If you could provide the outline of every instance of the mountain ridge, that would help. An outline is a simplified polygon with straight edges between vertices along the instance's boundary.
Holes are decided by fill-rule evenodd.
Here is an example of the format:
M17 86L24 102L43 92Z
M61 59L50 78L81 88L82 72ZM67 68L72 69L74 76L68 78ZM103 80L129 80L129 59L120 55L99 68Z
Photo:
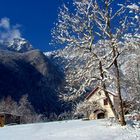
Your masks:
M11 96L14 100L19 100L23 94L28 94L29 100L34 107L37 112L49 115L50 113L54 112L58 113L61 112L61 106L60 104L58 90L61 85L63 82L63 73L60 72L57 68L41 51L36 49L28 50L27 50L23 52L16 51L16 50L12 51L8 49L1 49L0 52L0 94L0 98L5 98L3 97Z

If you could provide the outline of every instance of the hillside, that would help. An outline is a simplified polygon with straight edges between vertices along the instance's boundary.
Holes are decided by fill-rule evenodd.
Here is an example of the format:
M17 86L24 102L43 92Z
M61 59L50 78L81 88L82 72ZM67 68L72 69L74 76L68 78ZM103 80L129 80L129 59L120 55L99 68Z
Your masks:
M87 121L77 120L73 120L75 121L70 121L54 122L46 123L30 124L26 125L8 126L3 127L5 128L0 128L0 133L1 139L6 140L70 140L74 139L79 140L140 140L140 129L134 128L128 125L123 127L114 124L112 125L106 120Z
M20 48L20 50L9 51L9 49L1 49L0 52L0 98L11 96L14 100L18 101L21 97L23 95L28 94L29 98L29 100L34 107L36 111L40 113L49 114L53 112L57 113L61 112L61 104L59 100L58 88L60 87L63 81L63 75L57 68L43 53L38 50L33 49L31 50L26 46L31 46L26 41L26 43L20 40L18 40L18 46L14 47L15 48ZM23 53L21 50L24 50Z

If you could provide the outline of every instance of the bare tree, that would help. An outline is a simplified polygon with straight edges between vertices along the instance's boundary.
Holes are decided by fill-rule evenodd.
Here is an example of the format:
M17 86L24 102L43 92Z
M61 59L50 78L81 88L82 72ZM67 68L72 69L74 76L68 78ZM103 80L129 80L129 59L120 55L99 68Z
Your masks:
M8 97L1 99L0 104L0 111L3 112L15 114L18 114L18 106L17 102L14 101L11 97L12 96L8 96Z
M21 117L21 122L24 123L31 123L41 121L41 119L42 115L37 114L34 109L30 102L28 100L28 95L23 95L20 100L19 103L18 110L19 114L23 117Z
M74 46L88 50L92 52L94 57L99 58L99 65L102 71L100 80L102 81L103 89L107 88L106 87L104 77L104 72L114 66L115 72L116 89L119 97L121 111L120 115L120 119L121 125L125 125L126 123L124 118L123 103L121 94L120 77L118 58L120 55L126 48L124 45L125 35L129 35L130 32L131 37L136 36L139 31L139 6L134 3L127 1L122 4L117 3L117 10L113 8L113 0L105 0L101 1L91 0L84 0L80 1L78 0L74 0L73 5L75 9L74 11L70 11L65 4L60 10L58 17L58 21L53 31L52 30L52 35L54 39L54 43L66 44L69 46ZM101 39L108 43L106 50L101 49L100 52L104 55L97 55L96 49L95 42L97 42ZM110 61L109 65L105 66L107 61ZM130 12L133 13L134 14L130 14Z
M65 43L69 46L75 47L74 46L78 47L82 49L84 48L87 53L87 51L92 52L92 57L91 55L92 64L87 66L87 68L85 72L81 71L83 72L81 73L86 73L88 68L94 66L92 65L98 62L99 63L95 66L99 69L102 67L100 62L104 61L104 57L107 55L104 56L102 52L100 50L99 53L101 55L98 55L96 51L92 50L93 45L94 41L94 34L93 30L95 22L94 22L92 13L90 12L93 10L89 10L90 6L90 3L87 1L81 2L82 4L82 9L79 8L81 8L79 2L76 2L75 0L74 4L76 7L76 13L71 14L66 6L64 5L63 9L60 10L59 18L58 22L60 23L58 24L57 24L52 33L52 35L54 39L54 43ZM101 80L101 81L104 80L104 77L99 77L102 75L101 72L99 76L95 75L92 75L90 79L86 79L86 77L84 77L84 74L82 74L83 79L85 79L86 83L84 84L89 84L96 79ZM106 91L106 95L109 101L109 103L116 117L117 120L118 118L117 114L116 112L111 101L107 92ZM80 89L77 93L79 96L78 92L81 92L81 88L83 88L82 85ZM80 74L79 77L81 76L80 70L78 73ZM106 87L104 82L104 84L104 90ZM82 55L86 54L84 53L80 54ZM79 79L78 77L77 80Z
M125 84L122 86L127 86L127 88L126 90L129 96L127 97L129 97L129 101L133 102L132 103L132 109L136 111L140 111L140 47L139 49L140 43L140 39L136 38L130 39L129 37L126 43L126 45L129 45L131 50L131 54L130 55L129 51L127 51L122 55L125 55L121 58L123 59L121 63L122 63L121 65L123 66L124 70L124 72L123 72L125 76L125 78L121 79L122 81L125 80ZM126 59L129 59L129 61L126 61ZM135 46L135 48L133 47L131 46Z
M41 121L42 116L41 114L37 114L34 109L30 102L28 100L28 95L23 95L20 100L19 102L14 101L11 97L12 96L9 96L5 98L1 99L0 104L0 111L2 112L9 113L15 115L20 115L21 117L21 123L28 123L37 122Z

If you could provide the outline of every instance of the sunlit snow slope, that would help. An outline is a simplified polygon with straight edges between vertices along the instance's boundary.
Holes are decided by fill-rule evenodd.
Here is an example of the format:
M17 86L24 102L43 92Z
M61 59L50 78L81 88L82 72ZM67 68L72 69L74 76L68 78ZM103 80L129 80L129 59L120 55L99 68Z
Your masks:
M104 120L88 121L77 120L75 121L64 121L60 122L42 123L25 125L13 126L7 126L3 128L0 128L0 139L3 140L140 140L140 129L136 129L129 126L122 127L118 125L114 125L110 126L110 124L108 121Z

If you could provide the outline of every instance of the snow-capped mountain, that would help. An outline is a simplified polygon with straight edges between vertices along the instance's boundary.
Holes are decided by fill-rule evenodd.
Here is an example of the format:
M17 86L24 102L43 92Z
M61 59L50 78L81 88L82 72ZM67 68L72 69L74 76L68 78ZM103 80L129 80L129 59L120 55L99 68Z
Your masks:
M20 52L21 53L26 52L34 49L33 48L32 46L26 39L22 38L15 38L15 39L8 41L6 41L0 42L0 49L5 50L13 51L16 52Z

